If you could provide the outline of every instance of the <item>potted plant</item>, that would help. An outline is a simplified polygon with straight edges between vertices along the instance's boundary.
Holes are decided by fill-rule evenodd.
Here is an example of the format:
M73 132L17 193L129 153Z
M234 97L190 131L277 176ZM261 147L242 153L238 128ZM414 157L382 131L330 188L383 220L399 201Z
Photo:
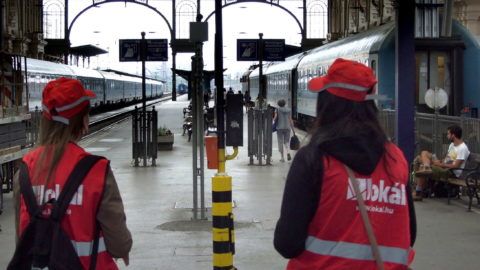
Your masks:
M173 132L172 134L171 130L164 126L159 128L158 129L158 134L157 138L158 150L171 150L173 149L174 137Z

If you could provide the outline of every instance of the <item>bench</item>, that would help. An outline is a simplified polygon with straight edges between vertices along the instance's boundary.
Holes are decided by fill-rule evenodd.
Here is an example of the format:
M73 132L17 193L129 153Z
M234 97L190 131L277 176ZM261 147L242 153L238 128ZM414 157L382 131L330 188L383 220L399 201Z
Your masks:
M456 170L462 170L461 176L457 177L451 177L440 179L433 179L431 180L441 181L447 184L447 203L450 204L451 194L452 189L458 187L462 187L466 189L466 193L469 199L468 211L471 211L472 203L474 195L477 200L477 204L480 204L479 192L480 190L480 154L474 153L470 153L470 154L466 161L465 168ZM453 169L449 169L452 173L453 176Z

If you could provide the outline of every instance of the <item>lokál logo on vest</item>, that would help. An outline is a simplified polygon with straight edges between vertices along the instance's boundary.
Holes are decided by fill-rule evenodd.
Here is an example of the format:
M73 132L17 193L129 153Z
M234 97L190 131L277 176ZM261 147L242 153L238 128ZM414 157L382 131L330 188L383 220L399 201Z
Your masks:
M46 202L50 200L51 199L58 199L58 198L60 194L60 186L59 184L55 184L55 189L49 189L45 190L45 186L43 185L38 185L32 186L35 196L36 194L38 204L40 205L44 202ZM82 205L83 199L83 185L80 185L77 191L73 196L72 201L71 199L70 205ZM44 198L45 195L45 200Z
M381 203L399 205L406 205L406 188L404 184L396 183L392 186L386 185L386 182L384 180L380 180L378 185L374 184L373 183L371 178L357 178L359 185L360 192L362 196L365 201L377 202ZM351 179L349 177L349 184L347 192L347 200L356 200L353 184Z

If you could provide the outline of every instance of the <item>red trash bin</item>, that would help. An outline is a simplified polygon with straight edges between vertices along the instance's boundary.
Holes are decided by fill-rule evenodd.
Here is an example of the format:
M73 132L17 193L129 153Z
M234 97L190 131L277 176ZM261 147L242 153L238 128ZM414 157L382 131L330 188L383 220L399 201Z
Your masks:
M217 136L205 136L205 143L207 158L207 168L210 169L218 169L218 140Z

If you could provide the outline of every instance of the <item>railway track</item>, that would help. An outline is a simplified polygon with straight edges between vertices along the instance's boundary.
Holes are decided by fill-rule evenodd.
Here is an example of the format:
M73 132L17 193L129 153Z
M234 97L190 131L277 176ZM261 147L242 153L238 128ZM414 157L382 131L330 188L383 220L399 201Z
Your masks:
M114 111L108 112L93 116L90 118L89 133L85 136L89 136L100 130L113 124L122 121L130 116L136 107L141 110L141 104L136 104L138 105L131 106ZM147 110L159 103L164 102L171 99L171 95L167 95L163 97L152 101L147 102Z

